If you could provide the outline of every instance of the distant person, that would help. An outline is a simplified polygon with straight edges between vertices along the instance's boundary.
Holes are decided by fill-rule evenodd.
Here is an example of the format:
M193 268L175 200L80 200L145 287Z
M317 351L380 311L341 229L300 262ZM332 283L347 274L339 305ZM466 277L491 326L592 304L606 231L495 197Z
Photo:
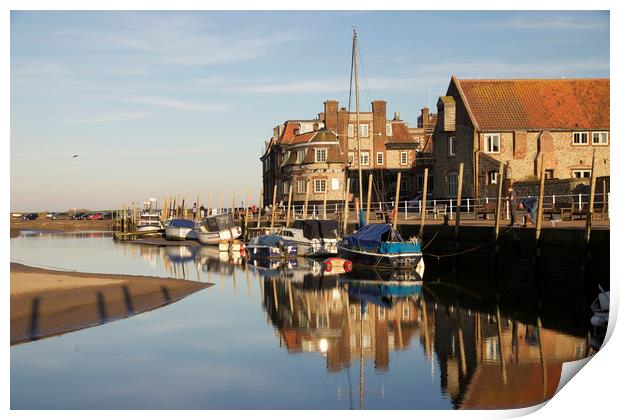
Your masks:
M538 197L528 197L523 200L519 205L519 209L528 211L527 212L523 219L523 225L527 227L527 220L529 219L532 224L534 224L537 218L538 206Z
M204 205L201 205L200 208L200 218L204 218L205 216L205 209Z
M517 206L516 195L513 188L511 183L508 189L508 194L506 198L507 201L509 205L510 219L510 226L515 226L515 217ZM499 215L496 216L499 217Z

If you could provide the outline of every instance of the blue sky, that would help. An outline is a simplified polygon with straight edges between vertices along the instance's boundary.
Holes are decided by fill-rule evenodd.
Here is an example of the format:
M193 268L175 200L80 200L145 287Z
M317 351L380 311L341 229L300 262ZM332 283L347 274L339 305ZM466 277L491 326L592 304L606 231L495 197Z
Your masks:
M358 28L362 65L360 82L362 110L369 109L371 99L387 99L389 116L398 110L404 120L414 123L420 109L430 103L433 111L438 97L446 91L451 75L463 78L522 78L609 77L609 12L371 12L167 12L94 12L11 12L11 210L65 210L71 208L110 208L146 198L185 194L205 200L210 191L214 205L223 193L225 205L230 203L233 189L243 199L249 187L255 201L261 185L260 151L275 125L287 119L314 118L328 98L348 104L352 25Z

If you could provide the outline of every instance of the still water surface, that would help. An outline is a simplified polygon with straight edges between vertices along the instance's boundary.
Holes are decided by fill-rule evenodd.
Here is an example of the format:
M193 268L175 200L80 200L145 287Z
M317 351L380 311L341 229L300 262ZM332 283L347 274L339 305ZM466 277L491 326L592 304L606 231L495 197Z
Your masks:
M174 277L214 283L211 287L159 309L98 326L11 347L11 409L411 409L512 408L536 404L553 396L563 363L588 356L587 312L572 307L557 315L552 311L540 312L535 299L523 295L506 303L490 303L487 296L495 295L488 284L469 289L427 270L423 282L410 282L389 286L350 275L337 277L322 273L319 264L303 259L285 269L267 269L228 260L209 247L157 247L115 243L109 235L100 233L60 234L25 233L11 240L11 260L26 264L89 272Z

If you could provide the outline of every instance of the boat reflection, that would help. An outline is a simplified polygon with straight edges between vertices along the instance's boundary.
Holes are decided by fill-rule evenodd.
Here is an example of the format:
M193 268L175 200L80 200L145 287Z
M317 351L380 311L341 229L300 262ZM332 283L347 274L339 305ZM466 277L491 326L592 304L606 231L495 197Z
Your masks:
M363 409L363 387L365 361L373 361L375 374L389 372L391 354L411 349L418 342L433 376L438 375L443 392L455 408L481 409L496 408L501 409L531 406L547 400L553 396L559 382L563 362L581 359L589 355L587 333L570 325L563 325L556 320L552 325L546 325L540 312L514 306L514 302L497 301L489 303L464 289L436 283L423 283L418 275L409 274L416 280L393 281L390 274L371 272L356 272L330 277L333 281L325 283L325 272L306 272L301 282L265 271L262 294L263 307L276 330L281 344L289 353L312 352L325 356L327 371L335 373L351 368L353 361L359 361L360 405Z

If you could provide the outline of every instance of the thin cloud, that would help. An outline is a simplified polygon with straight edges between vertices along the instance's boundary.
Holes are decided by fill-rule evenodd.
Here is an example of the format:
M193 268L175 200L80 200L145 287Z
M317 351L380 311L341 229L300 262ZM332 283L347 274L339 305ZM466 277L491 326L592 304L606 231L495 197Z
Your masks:
M134 96L126 99L129 101L151 106L170 108L188 111L220 112L230 111L228 107L220 105L216 105L191 101L186 101L154 96Z
M584 18L577 16L569 16L549 15L548 17L527 15L518 15L498 25L502 27L515 29L538 30L605 30L609 30L609 17L606 19L598 19Z
M82 118L72 120L72 122L87 123L114 122L121 122L141 120L147 117L150 113L143 111L139 111L135 112L131 112L119 113L104 115Z

